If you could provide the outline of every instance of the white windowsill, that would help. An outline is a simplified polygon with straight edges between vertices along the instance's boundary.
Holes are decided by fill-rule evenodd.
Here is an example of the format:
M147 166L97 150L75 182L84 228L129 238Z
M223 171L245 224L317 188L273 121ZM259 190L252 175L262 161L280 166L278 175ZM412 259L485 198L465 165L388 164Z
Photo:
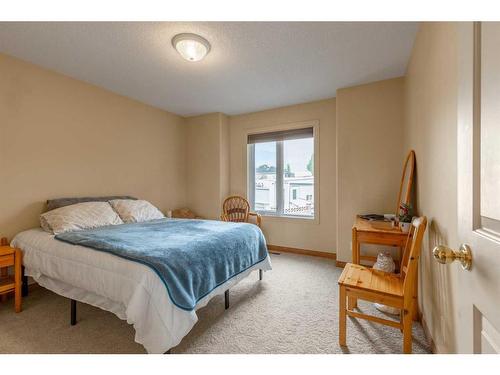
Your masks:
M319 224L319 220L317 216L313 217L298 216L284 215L278 215L266 212L261 212L255 211L262 216L263 220L266 219L271 219L271 221L284 221L297 222L304 221L305 223L312 224Z

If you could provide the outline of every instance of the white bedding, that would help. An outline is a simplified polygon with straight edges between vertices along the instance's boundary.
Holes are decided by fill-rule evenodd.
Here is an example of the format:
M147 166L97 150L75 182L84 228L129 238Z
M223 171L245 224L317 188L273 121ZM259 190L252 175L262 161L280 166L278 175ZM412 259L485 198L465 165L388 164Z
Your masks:
M179 344L182 339L192 328L198 319L195 311L185 311L175 306L171 301L163 283L156 273L147 266L106 253L75 245L71 245L57 240L50 234L39 228L20 232L12 241L12 246L19 248L23 251L23 261L26 275L33 277L36 282L58 294L110 311L134 326L136 332L135 341L143 345L148 353L162 353ZM269 255L265 260L218 287L197 303L196 310L205 306L212 297L221 294L256 269L271 270Z

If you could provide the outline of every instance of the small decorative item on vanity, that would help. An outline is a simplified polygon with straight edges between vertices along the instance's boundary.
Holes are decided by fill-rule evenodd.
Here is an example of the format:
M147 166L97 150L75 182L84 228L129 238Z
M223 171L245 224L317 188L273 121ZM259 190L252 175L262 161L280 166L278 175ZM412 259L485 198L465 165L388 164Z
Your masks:
M389 252L380 252L377 257L377 260L373 267L373 269L379 270L390 273L393 273L395 269L395 264ZM378 303L374 303L374 306L380 311L387 313L397 315L401 311L397 308L384 305Z
M400 228L403 233L408 233L411 227L411 224L413 215L412 208L411 204L406 204L404 203L400 205L399 220L399 226Z

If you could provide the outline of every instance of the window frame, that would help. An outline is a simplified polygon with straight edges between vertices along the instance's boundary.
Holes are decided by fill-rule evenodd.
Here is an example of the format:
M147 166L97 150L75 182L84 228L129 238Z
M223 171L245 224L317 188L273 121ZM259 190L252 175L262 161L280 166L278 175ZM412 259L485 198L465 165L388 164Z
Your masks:
M276 189L276 211L256 210L260 214L273 220L287 221L288 220L304 220L305 222L319 224L320 210L319 204L320 200L319 191L319 183L320 179L319 172L320 167L319 158L319 120L311 120L309 121L273 125L257 128L257 127L248 129L244 134L245 139L244 142L246 149L245 155L247 196L252 210L255 209L255 147L249 147L247 140L249 135L263 133L268 133L278 131L283 131L311 127L313 128L314 160L314 216L287 215L282 214L284 201L282 189ZM276 141L277 145L276 164L276 186L282 186L284 169L283 162L283 141Z

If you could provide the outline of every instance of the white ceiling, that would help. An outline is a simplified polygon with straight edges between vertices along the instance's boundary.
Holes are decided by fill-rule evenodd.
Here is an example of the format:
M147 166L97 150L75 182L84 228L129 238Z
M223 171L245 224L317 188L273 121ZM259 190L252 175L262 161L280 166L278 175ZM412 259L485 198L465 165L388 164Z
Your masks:
M214 112L236 114L333 97L339 88L400 76L404 74L416 33L417 23L339 22L157 22L80 23L70 22L12 23L2 22L0 26L0 51L149 104L185 116ZM171 37L181 32L193 32L205 37L212 44L212 50L203 61L195 63L185 62L171 46Z

